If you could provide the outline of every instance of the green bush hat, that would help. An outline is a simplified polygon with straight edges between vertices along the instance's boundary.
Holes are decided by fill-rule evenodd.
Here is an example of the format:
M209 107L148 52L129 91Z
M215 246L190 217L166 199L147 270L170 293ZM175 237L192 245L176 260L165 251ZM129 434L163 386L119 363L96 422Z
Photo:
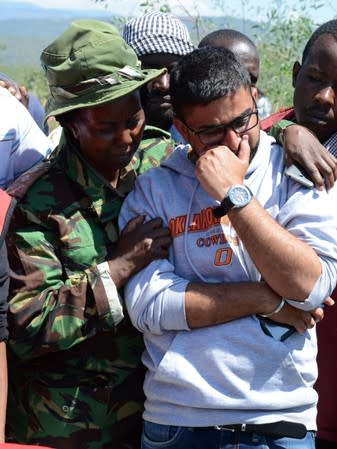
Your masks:
M166 69L154 70L141 70L140 62L131 47L126 44L115 27L107 22L95 20L76 20L71 23L67 30L63 33L42 52L40 59L49 85L50 93L46 107L46 119L51 116L55 116L76 109L98 105L120 98L136 90L153 79L164 73Z

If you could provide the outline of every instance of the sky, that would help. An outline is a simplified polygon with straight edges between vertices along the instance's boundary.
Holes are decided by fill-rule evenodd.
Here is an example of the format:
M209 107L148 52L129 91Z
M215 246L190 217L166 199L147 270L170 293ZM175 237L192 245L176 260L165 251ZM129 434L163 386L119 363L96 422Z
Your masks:
M324 2L309 0L261 0L260 2L255 0L238 0L234 2L230 0L167 0L175 14L181 14L185 15L187 11L198 11L200 15L228 15L243 18L248 18L254 20L265 19L267 10L272 6L281 7L286 7L286 11L290 14L297 14L302 4L305 4L312 18L319 24L331 19L337 17L337 5L334 0ZM142 2L139 0L108 0L104 2L91 0L16 0L21 2L32 3L42 7L52 8L79 9L104 9L104 5L107 5L107 10L113 13L119 13L125 16L133 15L140 11L136 7ZM316 10L309 5L323 3L324 6ZM223 5L222 8L214 6L219 3ZM15 0L10 0L15 8Z

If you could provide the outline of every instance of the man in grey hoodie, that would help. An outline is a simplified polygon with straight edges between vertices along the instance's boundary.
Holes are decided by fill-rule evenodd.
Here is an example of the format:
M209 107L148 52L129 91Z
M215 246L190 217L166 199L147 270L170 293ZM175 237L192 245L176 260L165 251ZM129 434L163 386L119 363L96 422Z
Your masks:
M324 316L320 306L333 290L337 280L336 211L331 210L331 201L336 201L337 188L329 192L306 188L285 175L283 153L273 138L260 131L254 91L248 73L229 50L209 47L196 50L182 59L171 72L171 98L175 113L174 124L190 145L178 147L168 160L139 178L135 188L123 205L120 221L121 229L132 216L160 217L170 229L173 241L169 259L155 261L132 278L126 288L126 304L133 323L143 334L146 348L143 357L147 372L144 388L146 396L142 448L201 449L225 448L240 444L248 448L314 448L317 395L313 387L317 375L315 321ZM288 325L277 327L275 331L272 321Z

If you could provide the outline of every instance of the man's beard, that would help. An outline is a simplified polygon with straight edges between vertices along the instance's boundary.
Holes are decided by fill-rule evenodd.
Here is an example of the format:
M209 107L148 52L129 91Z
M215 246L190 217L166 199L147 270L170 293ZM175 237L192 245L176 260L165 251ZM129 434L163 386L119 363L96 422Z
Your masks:
M165 96L165 94L161 92L155 93L154 91L151 95L146 89L141 89L141 100L145 115L146 119L146 124L151 126L155 126L162 129L167 131L171 128L174 114L173 113L172 107L168 108L161 108L160 106L161 98ZM152 101L152 99L159 99L156 101ZM165 103L165 101L162 102Z
M146 121L147 124L153 126L160 128L167 131L171 128L173 120L173 112L172 108L164 110L154 110L150 108L147 108L145 104L144 109L144 110Z
M260 141L260 136L257 140L257 142L251 149L250 155L250 159L249 162L251 163L258 149Z

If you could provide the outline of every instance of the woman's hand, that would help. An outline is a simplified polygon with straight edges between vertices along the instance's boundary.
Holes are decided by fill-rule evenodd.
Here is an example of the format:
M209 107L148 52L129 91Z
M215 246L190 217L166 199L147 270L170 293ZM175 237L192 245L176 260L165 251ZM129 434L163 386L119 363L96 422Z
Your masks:
M144 223L144 216L139 216L130 220L122 232L120 237L117 243L112 257L109 263L111 277L118 288L125 284L130 277L142 269L155 259L168 257L168 251L171 240L170 234L167 228L162 227L162 221L159 217Z

